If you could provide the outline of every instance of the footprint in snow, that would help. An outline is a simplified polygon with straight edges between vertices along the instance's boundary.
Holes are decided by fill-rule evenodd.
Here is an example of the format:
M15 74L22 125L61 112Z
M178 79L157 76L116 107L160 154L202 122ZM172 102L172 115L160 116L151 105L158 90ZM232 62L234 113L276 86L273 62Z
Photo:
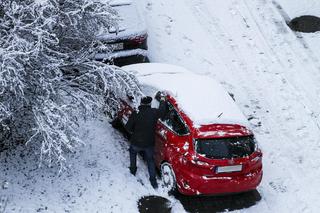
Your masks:
M189 43L193 43L193 40L187 36L185 34L183 37L183 40L189 42Z
M168 24L165 28L165 32L169 35L171 35L172 31L171 30L171 26L169 25Z
M138 181L143 187L144 185L144 184L142 180L143 179L138 178L140 179L137 179L137 183Z
M152 10L152 3L150 2L148 2L146 8L149 12L150 11Z
M269 182L269 184L273 190L277 191L275 192L285 193L287 191L287 187L282 183L281 182L283 181L279 180L275 180L277 181L273 181Z
M185 57L186 56L190 56L191 54L191 50L190 49L186 49L184 52Z

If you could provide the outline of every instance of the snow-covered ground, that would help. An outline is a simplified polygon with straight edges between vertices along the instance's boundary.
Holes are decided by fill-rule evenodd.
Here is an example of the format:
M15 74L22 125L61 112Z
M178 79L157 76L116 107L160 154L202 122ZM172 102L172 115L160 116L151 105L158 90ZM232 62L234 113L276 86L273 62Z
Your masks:
M129 164L128 143L118 131L114 130L106 120L102 119L92 121L88 121L83 124L80 131L81 136L87 145L74 155L69 163L70 168L59 175L57 168L49 168L45 167L38 169L37 160L34 154L29 149L22 146L15 151L7 151L1 153L0 180L8 182L5 189L0 189L0 196L5 194L7 197L7 207L5 212L19 212L23 213L44 212L109 212L117 213L121 212L130 213L138 212L137 202L141 197L156 194L172 200L174 210L178 212L184 211L181 204L169 197L160 189L156 192L151 186L149 182L147 169L145 164L138 160L138 169L136 177L132 176L127 168Z
M320 174L318 157L320 153L319 108L320 98L319 94L320 90L319 47L319 33L311 35L293 33L286 25L283 11L291 17L307 14L309 10L313 14L320 11L319 3L315 0L303 1L282 0L278 2L263 0L246 0L242 1L232 0L221 1L203 0L165 0L159 1L143 0L140 5L145 14L149 29L149 45L151 62L165 62L184 66L196 72L212 76L221 82L227 90L235 94L236 101L251 122L260 143L264 151L264 180L258 189L263 199L257 205L243 211L250 212L317 212L320 206L317 201L320 194L319 182L317 178ZM279 3L282 7L282 11L278 8Z
M302 15L319 15L320 7L318 0L299 1L294 0L226 0L222 1L202 0L139 0L139 5L148 23L150 58L152 62L165 62L183 66L198 73L211 76L218 80L227 90L235 95L236 102L250 121L264 152L264 178L258 190L263 199L256 205L238 212L318 212L319 207L320 183L317 179L320 175L320 116L320 61L320 34L295 34L286 26L285 19ZM0 153L0 182L8 180L9 184L0 190L0 194L9 194L7 212L137 212L136 201L143 195L156 194L166 196L160 190L154 191L149 184L146 166L139 160L138 182L128 171L128 145L121 135L112 129L106 121L98 120L84 124L81 133L87 145L78 152L70 162L70 169L56 178L56 168L51 169L43 168L38 170L35 161L24 147L14 151ZM185 212L177 200L172 199L174 206L174 212Z

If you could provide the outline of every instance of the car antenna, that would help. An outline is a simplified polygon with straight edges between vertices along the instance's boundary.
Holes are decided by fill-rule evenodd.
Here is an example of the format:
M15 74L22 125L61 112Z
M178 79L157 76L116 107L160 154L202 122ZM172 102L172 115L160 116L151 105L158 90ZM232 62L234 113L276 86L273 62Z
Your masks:
M222 116L223 112L222 112L216 117L219 118Z

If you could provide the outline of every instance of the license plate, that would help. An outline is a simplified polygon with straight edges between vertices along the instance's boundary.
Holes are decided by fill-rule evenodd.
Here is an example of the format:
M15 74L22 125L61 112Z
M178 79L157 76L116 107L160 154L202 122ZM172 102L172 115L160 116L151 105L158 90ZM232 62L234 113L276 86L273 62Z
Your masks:
M118 50L123 50L124 48L124 44L122 43L112 43L114 44L109 44L110 47L113 51Z
M242 165L234 165L232 166L225 166L217 167L216 169L216 173L225 173L238 172L242 170Z

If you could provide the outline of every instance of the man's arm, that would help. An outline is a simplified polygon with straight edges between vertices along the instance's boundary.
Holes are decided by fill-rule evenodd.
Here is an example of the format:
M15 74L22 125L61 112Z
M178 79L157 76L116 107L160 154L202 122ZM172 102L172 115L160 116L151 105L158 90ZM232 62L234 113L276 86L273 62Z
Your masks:
M167 113L167 105L165 100L160 100L159 109L158 107L157 117L163 119Z
M160 119L164 118L167 112L166 95L159 91L154 98L160 102L159 105L157 112L157 118L162 118Z
M128 121L125 126L125 129L131 134L133 133L135 124L136 116L136 111L133 111L129 117Z

